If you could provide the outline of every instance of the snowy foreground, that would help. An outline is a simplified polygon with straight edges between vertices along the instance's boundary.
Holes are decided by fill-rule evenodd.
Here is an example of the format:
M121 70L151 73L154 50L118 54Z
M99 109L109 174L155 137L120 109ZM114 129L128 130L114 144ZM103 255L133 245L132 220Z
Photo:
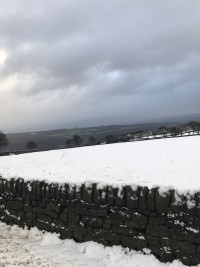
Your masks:
M121 247L105 247L102 245L92 242L81 243L81 244L76 243L72 240L60 240L57 234L43 233L35 228L28 230L24 230L16 226L8 226L4 223L0 223L0 267L36 267L38 266L45 267L118 267L181 267L185 266L178 261L174 261L173 263L169 264L160 263L153 255L144 255L129 249L124 249Z
M95 182L101 185L110 184L118 186L128 184L146 186L150 188L157 186L164 188L174 188L181 192L186 191L200 191L200 181L199 177L200 169L200 136L165 139L137 142L122 143L109 145L101 145L97 146L41 152L19 155L6 156L0 158L0 175L5 178L20 177L29 180L35 179L38 180L46 180L50 182L81 184L85 182Z

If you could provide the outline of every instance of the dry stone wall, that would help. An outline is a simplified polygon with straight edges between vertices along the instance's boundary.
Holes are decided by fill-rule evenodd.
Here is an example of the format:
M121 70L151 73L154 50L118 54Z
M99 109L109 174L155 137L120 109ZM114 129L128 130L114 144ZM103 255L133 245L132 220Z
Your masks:
M16 224L22 227L36 227L42 230L59 233L62 238L73 238L76 242L93 241L109 246L117 245L144 252L151 251L161 262L170 262L177 258L186 265L196 265L200 263L200 192L193 195L179 195L176 191L170 190L162 193L158 188L149 189L146 187L140 187L134 188L127 186L120 189L109 186L100 188L96 184L77 186L50 184L38 181L28 182L21 179L15 179L7 180L0 177L0 220L10 225Z

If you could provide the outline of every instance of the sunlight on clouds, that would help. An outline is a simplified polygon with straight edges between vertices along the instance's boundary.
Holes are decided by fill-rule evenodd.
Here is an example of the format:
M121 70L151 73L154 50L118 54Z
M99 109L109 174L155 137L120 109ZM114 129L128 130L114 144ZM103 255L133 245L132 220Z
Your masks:
M0 79L0 92L6 91L10 91L11 90L16 86L17 80L17 74L12 75L7 77L3 77L5 78Z
M15 73L15 74L0 78L0 92L3 93L11 93L11 92L19 96L20 95L24 95L29 94L30 90L32 87L35 81L35 79L33 75L29 74L23 74Z
M3 67L7 58L7 54L5 50L0 50L0 68L2 65Z

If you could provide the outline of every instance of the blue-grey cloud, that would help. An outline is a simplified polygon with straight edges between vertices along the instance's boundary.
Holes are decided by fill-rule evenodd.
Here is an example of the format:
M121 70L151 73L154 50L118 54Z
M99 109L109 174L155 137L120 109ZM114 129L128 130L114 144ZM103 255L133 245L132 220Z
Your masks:
M65 0L24 1L0 0L1 7L0 16L0 128L6 131L15 131L89 125L135 122L157 119L161 117L200 112L200 81L199 77L200 65L200 38L199 34L200 22L200 5L198 1L189 2L185 0L166 1L152 0L148 1L116 0L105 1L93 0Z

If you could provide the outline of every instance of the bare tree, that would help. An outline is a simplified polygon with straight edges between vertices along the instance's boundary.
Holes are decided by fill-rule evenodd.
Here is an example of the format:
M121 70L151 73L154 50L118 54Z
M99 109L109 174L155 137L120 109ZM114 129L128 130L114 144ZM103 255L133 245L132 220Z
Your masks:
M65 146L69 148L73 147L72 146L72 139L68 138L65 143Z
M37 149L37 143L33 141L29 141L28 143L27 141L26 148L28 150L32 150Z
M72 139L74 144L76 145L74 146L79 146L83 143L83 139L78 135L74 135Z
M97 144L97 143L96 139L92 136L91 135L88 139L88 143L89 145L93 145Z
M9 143L7 138L5 134L1 131L0 132L0 148L3 147L7 146Z

